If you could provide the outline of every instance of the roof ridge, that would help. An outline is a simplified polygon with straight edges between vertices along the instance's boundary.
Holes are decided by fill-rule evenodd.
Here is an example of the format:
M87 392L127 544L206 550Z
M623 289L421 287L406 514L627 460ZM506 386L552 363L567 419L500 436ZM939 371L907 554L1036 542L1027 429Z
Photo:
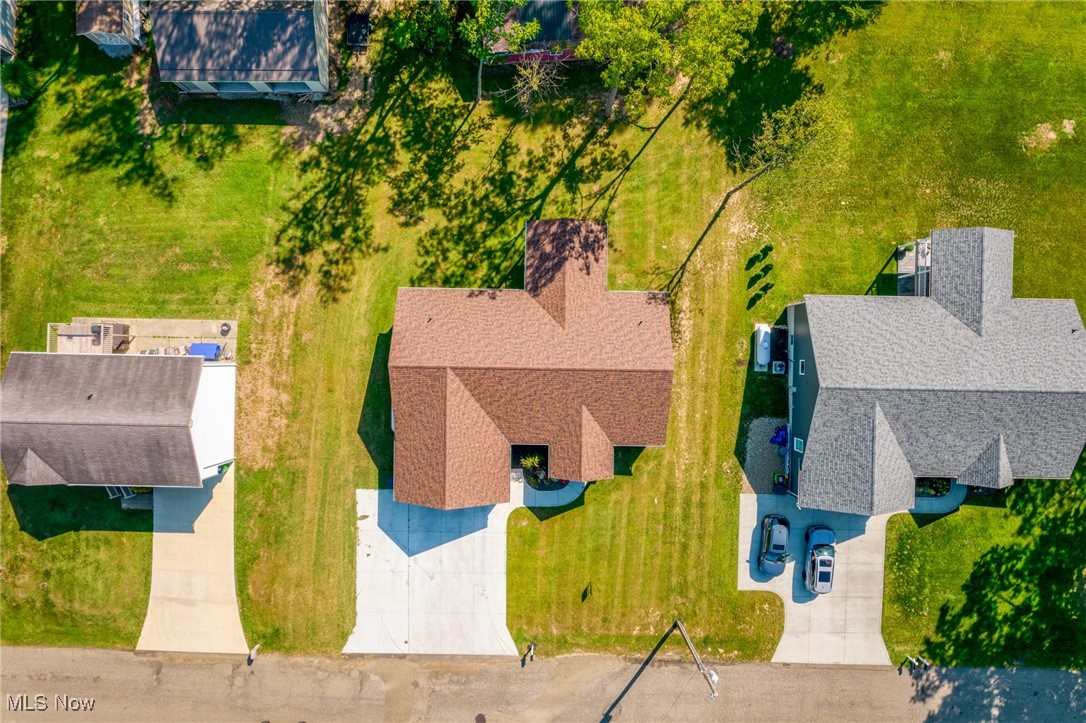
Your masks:
M847 391L882 391L905 392L935 392L958 393L1020 393L1054 395L1080 394L1086 396L1086 390L1056 390L1052 389L1036 390L1025 388L1002 389L988 388L932 387L871 386L841 385L826 383L820 378L820 389L827 389Z
M408 369L431 369L435 370L448 369L528 371L537 371L541 370L552 371L620 371L645 372L671 372L671 369L663 368L631 367L609 367L605 366L595 367L564 367L542 366L535 367L521 366L493 365L443 364L390 364L391 368Z
M189 428L192 418L190 415L186 423L153 423L95 422L61 421L28 420L4 418L4 425L17 424L26 424L58 426L79 426L102 427L172 427Z

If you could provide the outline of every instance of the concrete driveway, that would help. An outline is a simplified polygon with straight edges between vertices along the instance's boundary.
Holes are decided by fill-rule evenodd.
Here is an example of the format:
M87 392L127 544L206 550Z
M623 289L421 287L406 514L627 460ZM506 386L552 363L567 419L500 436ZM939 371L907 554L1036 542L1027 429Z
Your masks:
M784 602L785 619L784 632L773 657L772 662L802 663L891 665L881 634L883 574L886 516L866 517L797 508L791 496L742 494L740 498L740 547L739 590L767 590L778 594ZM832 593L817 596L807 592L801 577L805 530L815 524L828 525L837 535L836 566ZM792 523L789 551L793 558L782 575L770 579L760 573L757 564L761 520L768 514L782 514Z
M234 468L232 464L221 478L206 481L201 489L156 489L154 493L153 552L151 591L148 610L136 650L182 652L247 654L249 650L242 630L237 602L234 569Z
M510 484L510 502L495 506L446 511L394 502L392 489L357 491L358 526L356 627L343 649L344 653L495 655L519 655L506 626L506 525L509 514L518 506L562 506L583 495L584 484L572 483L559 492L537 492L523 483L520 474L512 474Z
M797 508L793 497L768 494L740 494L740 506L738 586L740 590L767 590L778 594L784 602L785 622L783 634L773 657L772 662L883 665L891 665L881 633L886 527L890 515L868 517ZM836 567L832 593L816 596L807 591L802 580L802 562L805 551L804 531L816 523L828 526L837 534ZM782 514L791 522L790 553L793 558L782 575L771 578L762 575L757 566L761 521L767 514ZM912 513L941 514L956 509L964 499L967 489L955 484L946 498L918 499Z

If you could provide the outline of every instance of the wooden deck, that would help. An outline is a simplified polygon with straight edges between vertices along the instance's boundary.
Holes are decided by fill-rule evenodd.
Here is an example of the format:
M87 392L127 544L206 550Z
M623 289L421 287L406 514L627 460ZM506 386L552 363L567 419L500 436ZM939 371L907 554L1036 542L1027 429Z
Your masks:
M915 243L899 246L896 254L897 266L897 296L927 296L930 292L928 285L930 274L931 256L929 239L921 239Z

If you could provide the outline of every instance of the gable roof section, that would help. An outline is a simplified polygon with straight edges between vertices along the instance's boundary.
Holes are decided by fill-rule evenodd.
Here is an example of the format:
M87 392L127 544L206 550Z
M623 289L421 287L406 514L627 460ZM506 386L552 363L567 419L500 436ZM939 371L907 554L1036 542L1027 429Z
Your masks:
M82 35L92 32L99 32L118 35L125 34L123 15L123 0L79 0L76 4L76 35Z
M27 353L15 352L10 356L0 388L0 458L11 483L27 485L60 484L182 486L200 487L201 481L189 426L203 364L199 358Z
M806 296L805 303L820 384L799 476L799 505L862 514L911 508L913 483L903 488L906 466L913 476L953 476L970 485L1004 487L1017 478L1069 478L1086 442L1086 331L1074 300L1011 298L1008 254L1013 254L1013 235L994 229L965 229L932 233L933 297ZM963 261L953 286L943 282L943 295L936 299L937 263L953 264L938 248L947 238L961 255L971 248L984 258L971 268ZM869 437L855 426L878 411L884 433ZM864 450L874 450L875 467L868 469ZM892 434L896 444L871 447Z
M965 469L959 477L959 482L966 485L996 488L1004 488L1013 484L1014 479L1003 435L999 435L990 442L969 467Z
M977 334L992 330L990 326L995 310L1012 299L1014 234L1010 231L984 227L980 228L946 229L932 231L931 298Z
M509 446L513 444L548 444L551 476L580 480L606 479L613 474L613 445L662 445L665 439L673 363L667 295L650 292L612 292L607 289L605 225L591 222L560 220L531 222L526 229L525 290L401 288L398 294L389 368L396 432L394 470L396 500L447 508L494 504L508 500Z
M315 26L312 8L305 10L155 10L151 11L152 31L160 78L164 81L247 81L270 82L319 80Z

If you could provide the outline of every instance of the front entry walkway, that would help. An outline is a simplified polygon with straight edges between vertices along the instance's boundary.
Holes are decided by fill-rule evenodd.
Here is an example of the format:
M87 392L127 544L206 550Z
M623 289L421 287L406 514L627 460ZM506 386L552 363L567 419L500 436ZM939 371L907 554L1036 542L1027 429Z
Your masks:
M502 505L447 511L395 502L392 489L357 491L358 526L356 627L343 649L343 653L495 655L519 655L506 624L506 522L512 510L527 503L531 507L560 506L571 503L583 494L584 484L573 483L556 492L539 492L525 485L521 474L513 473L510 482L510 501Z
M249 650L244 637L237 604L234 567L234 466L230 465L223 477L206 481L201 489L155 489L154 494L154 520L152 582L147 614L137 650L156 651L247 654Z

